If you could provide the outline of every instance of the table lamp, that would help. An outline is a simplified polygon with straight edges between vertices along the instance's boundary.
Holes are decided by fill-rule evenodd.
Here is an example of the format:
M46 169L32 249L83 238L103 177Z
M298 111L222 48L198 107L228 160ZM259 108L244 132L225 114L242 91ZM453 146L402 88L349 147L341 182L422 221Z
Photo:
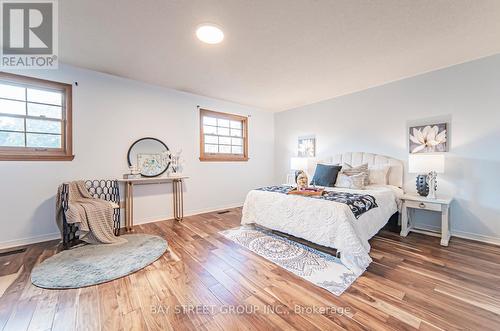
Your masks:
M437 181L437 173L444 173L445 162L445 158L443 154L409 154L409 173L414 173L418 174L416 181L417 187L417 192L422 196L426 196L430 199L436 199Z

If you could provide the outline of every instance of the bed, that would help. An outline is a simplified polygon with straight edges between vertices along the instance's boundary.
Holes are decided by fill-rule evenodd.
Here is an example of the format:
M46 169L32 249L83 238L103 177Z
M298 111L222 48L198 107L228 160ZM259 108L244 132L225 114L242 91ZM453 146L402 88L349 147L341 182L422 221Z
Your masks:
M355 215L351 206L345 203L286 194L263 190L253 190L248 193L244 204L242 216L242 224L254 224L307 240L315 244L336 249L340 254L340 261L359 276L364 271L372 261L369 255L370 247L368 240L376 234L400 208L400 203L403 193L403 163L398 160L381 155L368 153L344 153L333 156L330 160L326 160L320 163L342 164L347 163L356 166L366 163L371 164L389 164L390 168L387 177L388 185L369 185L363 190L358 190L339 188L324 188L328 191L347 193L354 195L369 196L375 198L376 206L359 215Z

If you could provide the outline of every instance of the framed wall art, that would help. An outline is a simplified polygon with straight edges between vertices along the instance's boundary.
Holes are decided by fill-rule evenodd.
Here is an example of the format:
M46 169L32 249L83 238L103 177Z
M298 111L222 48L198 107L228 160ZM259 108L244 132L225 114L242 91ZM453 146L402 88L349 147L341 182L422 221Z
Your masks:
M316 155L316 140L315 136L306 136L302 137L298 137L298 157L315 157Z
M448 152L448 142L449 140L448 123L438 123L436 124L413 126L409 126L409 150L410 154L421 153L429 153Z

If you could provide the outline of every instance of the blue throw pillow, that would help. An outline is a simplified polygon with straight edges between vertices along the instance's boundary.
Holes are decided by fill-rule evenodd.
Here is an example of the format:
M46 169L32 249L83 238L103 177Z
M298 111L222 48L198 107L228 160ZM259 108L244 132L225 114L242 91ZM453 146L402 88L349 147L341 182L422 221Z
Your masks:
M334 187L338 174L341 170L342 166L338 165L331 165L317 164L315 172L312 180L311 185L323 186L328 187Z

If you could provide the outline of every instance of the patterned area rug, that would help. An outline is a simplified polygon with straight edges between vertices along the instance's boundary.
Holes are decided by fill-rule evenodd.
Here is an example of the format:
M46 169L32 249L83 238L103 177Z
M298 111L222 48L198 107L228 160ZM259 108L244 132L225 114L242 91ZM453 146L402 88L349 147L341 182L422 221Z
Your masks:
M128 241L124 243L112 244L86 245L63 251L47 259L33 268L31 276L32 283L36 286L51 289L77 288L99 284L125 276L141 269L152 263L164 254L168 246L167 242L162 238L158 236L143 234L133 234L120 236Z
M312 283L329 291L337 296L342 294L356 279L356 275L344 266L339 259L334 256L322 252L297 242L279 236L267 231L249 226L240 227L219 232L224 236L229 239L254 252L268 260Z

